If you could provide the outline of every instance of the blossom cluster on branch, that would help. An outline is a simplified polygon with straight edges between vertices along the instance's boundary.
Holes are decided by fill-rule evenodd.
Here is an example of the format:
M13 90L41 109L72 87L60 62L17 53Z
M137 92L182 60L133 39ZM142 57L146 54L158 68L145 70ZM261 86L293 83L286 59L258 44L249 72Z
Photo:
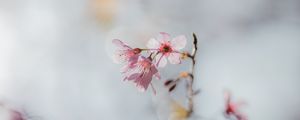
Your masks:
M171 120L184 120L190 117L194 111L194 96L201 92L198 88L196 91L193 87L195 75L196 58L196 54L198 49L197 44L198 42L196 34L193 34L193 49L191 52L181 51L186 45L187 39L184 35L180 35L176 37L171 38L169 34L164 32L160 32L157 38L151 38L147 43L147 48L133 48L124 42L118 39L114 39L112 42L117 48L114 55L114 61L117 63L121 63L125 65L121 68L121 72L124 76L124 81L129 81L133 82L140 91L146 91L150 85L155 94L156 91L151 83L153 78L160 79L161 77L158 68L162 68L166 66L168 62L172 64L179 64L185 59L190 59L192 63L190 71L184 71L179 73L178 77L170 79L163 81L166 88L171 92L174 90L178 82L183 80L187 85L186 89L187 97L187 108L184 107L176 102L174 102L173 111L175 114L172 115ZM225 96L225 108L223 112L225 118L237 120L247 120L247 117L239 111L240 103L232 102L230 93L226 91Z
M120 40L116 39L113 40L113 44L115 44L119 49L115 52L114 59L117 63L123 63L125 64L121 71L124 75L124 80L128 81L132 81L141 91L145 91L151 83L153 76L160 80L160 75L158 69L159 68L165 67L168 61L172 64L181 64L181 58L182 54L180 50L184 48L186 44L186 37L182 35L172 39L168 33L161 32L157 38L153 38L148 41L147 46L149 48L132 48L128 45ZM141 54L143 52L148 53L146 56Z

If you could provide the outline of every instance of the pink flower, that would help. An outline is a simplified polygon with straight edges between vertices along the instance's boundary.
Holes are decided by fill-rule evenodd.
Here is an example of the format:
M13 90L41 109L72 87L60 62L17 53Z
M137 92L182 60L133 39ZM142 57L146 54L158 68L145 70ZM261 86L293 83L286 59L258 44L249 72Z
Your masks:
M117 63L126 63L124 62L132 64L136 62L137 62L139 56L141 52L141 49L137 48L134 49L130 47L126 44L120 40L116 39L115 39L111 42L117 46L118 50L117 49L114 55L114 61Z
M23 117L25 116L20 112L15 110L11 110L11 114L12 120L27 120Z
M179 64L181 63L180 56L181 58L181 53L178 51L184 48L186 44L186 37L183 35L178 36L174 38L171 41L170 35L166 33L162 32L161 32L158 38L156 39L153 38L148 41L147 46L150 50L155 51L157 51L155 59L156 65L159 67L164 67L167 63L167 57L171 64Z
M240 106L245 104L245 103L241 101L239 102L232 102L231 99L231 95L228 91L227 93L226 91L225 96L226 103L225 108L226 106L225 111L224 113L226 118L227 117L228 118L232 116L236 118L238 120L247 120L247 117L243 114L240 112L239 113L239 108Z
M21 110L13 107L12 106L7 104L0 101L0 111L4 113L1 114L5 113L4 114L6 113L8 116L4 117L5 119L6 120L27 120L27 116L23 113L25 112ZM3 116L0 116L0 119L2 120L3 118Z
M135 64L131 64L127 65L127 66L123 73L124 73L125 77L124 80L132 81L132 82L136 84L136 85L139 89L139 90L143 91L147 90L148 87L152 80L152 77L155 76L159 79L160 79L160 76L156 67L152 62L151 60L142 56L140 56Z

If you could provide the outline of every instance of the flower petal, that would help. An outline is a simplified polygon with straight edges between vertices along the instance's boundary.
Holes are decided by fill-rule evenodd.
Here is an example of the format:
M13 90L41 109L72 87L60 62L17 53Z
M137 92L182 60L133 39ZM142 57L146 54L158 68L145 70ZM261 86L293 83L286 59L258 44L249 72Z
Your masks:
M151 74L155 76L158 80L162 78L161 77L156 67L154 66L156 65L152 65L150 69Z
M162 43L172 40L171 39L169 34L164 32L160 32L159 36L158 37L158 41L160 41Z
M125 43L118 39L113 39L112 42L114 44L121 50L127 50L132 48L130 47Z
M151 82L153 74L149 73L144 73L144 75L140 75L137 79L136 78L134 82L135 82L138 89L142 92L145 92L143 91L147 90L148 87Z
M155 75L154 73L155 78L159 80L161 79L160 73L158 71Z
M121 54L118 50L117 53L116 51L112 57L113 61L113 62L119 64L124 62L125 60L123 54L122 56L122 52Z
M139 73L136 73L132 74L126 79L130 81L131 80L137 79L141 74Z
M160 44L156 39L152 38L151 38L148 42L146 46L148 47L146 48L153 49L158 49Z
M131 56L128 61L128 64L135 64L137 62L140 55L138 54Z
M14 110L12 110L11 113L12 120L25 120L24 116L21 112Z
M157 55L155 59L156 66L161 68L166 66L167 62L167 60L165 56L161 53Z
M121 73L125 73L129 71L130 70L130 66L128 65L123 65L125 66L121 67L120 71Z
M178 36L172 39L171 43L172 47L173 47L177 50L183 49L185 47L187 39L186 38L184 35L179 35L181 36Z
M180 56L181 58L181 54L179 53L171 53L168 57L169 62L172 64L180 64L181 63Z

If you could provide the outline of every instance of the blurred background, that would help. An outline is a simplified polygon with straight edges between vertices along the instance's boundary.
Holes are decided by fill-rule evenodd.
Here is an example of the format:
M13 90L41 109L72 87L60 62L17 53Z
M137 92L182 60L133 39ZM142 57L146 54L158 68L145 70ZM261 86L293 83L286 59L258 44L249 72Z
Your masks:
M0 0L0 99L21 107L29 114L43 120L168 120L168 103L172 97L183 102L185 95L181 94L184 87L180 86L169 96L161 86L162 81L153 80L160 93L155 96L150 89L144 93L138 92L134 85L122 81L122 76L119 72L120 65L114 64L111 59L113 52L113 46L111 40L117 38L122 40L135 47L145 47L145 43L160 32L168 32L174 37L182 34L186 35L189 40L186 50L191 50L192 32L197 33L199 40L199 50L197 59L195 88L201 89L201 93L195 98L195 116L217 120L224 120L222 113L224 106L224 100L223 93L224 89L230 90L233 94L234 99L246 101L247 105L241 109L252 120L300 120L300 0L295 0ZM180 70L188 69L189 61L180 66L170 64L168 68L160 69L163 79L176 76Z

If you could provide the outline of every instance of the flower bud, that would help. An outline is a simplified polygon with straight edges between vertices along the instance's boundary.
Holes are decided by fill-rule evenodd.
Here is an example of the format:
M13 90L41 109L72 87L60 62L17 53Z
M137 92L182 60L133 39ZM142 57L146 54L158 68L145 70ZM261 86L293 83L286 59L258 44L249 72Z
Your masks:
M169 88L169 92L171 92L175 89L176 85L175 83L174 85Z
M135 54L137 54L141 53L142 50L139 48L134 48L133 50Z
M168 80L163 84L166 86L167 86L173 82L173 81L174 80L170 79Z

